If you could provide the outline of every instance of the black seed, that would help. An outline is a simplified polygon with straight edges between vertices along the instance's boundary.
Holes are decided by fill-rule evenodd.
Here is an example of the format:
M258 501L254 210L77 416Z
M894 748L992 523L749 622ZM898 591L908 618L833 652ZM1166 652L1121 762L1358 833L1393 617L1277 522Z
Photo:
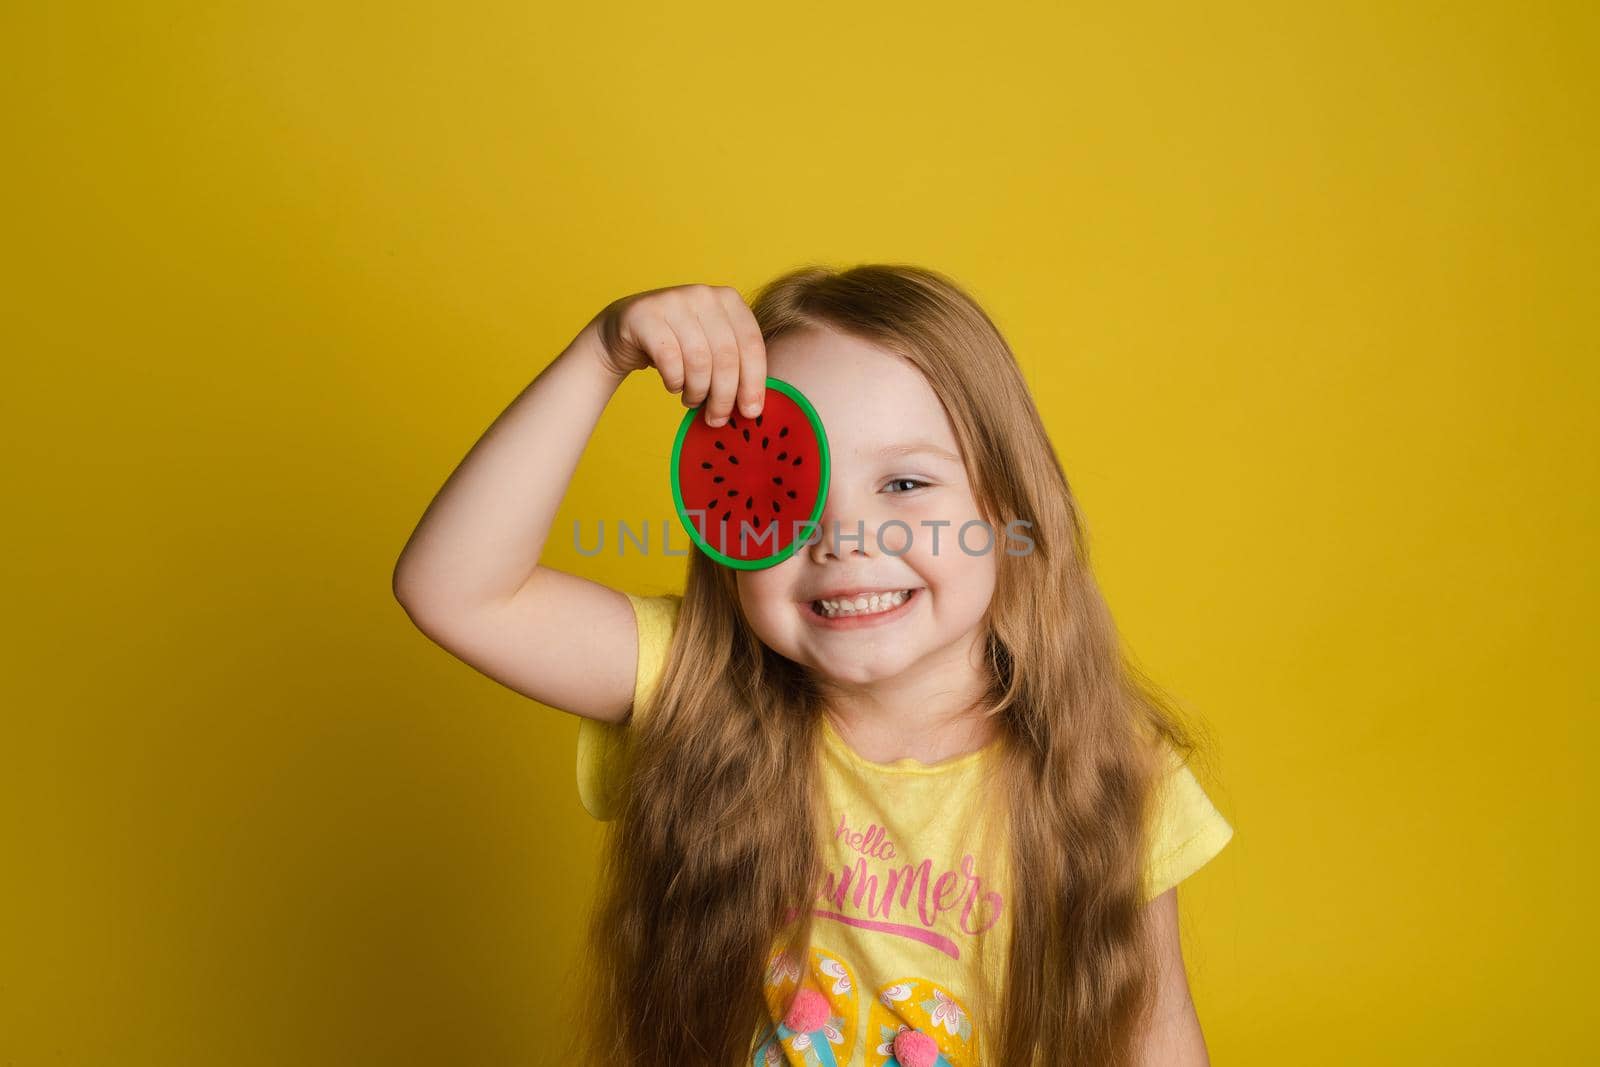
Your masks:
M739 461L737 456L731 455L729 457L729 462L733 464L738 464Z
M726 446L724 442L720 440L714 441L714 447L720 450L726 450Z
M728 423L727 425L733 428L737 428L736 418L730 414Z
M720 483L725 480L724 476L716 475L713 479L714 483Z
M768 446L770 438L763 436L761 446L765 450Z
M781 438L787 435L789 427L785 426L780 429L778 436Z
M706 510L710 510L714 508L718 503L720 498L713 498L706 506Z
M775 484L781 485L783 480L782 480L781 476L774 476L772 480Z
M700 464L702 469L711 469L713 465L709 462L704 461Z
M762 420L765 415L759 415L755 418L755 422L758 427L762 424Z
M742 431L743 438L747 443L750 439L750 431L746 429Z
M731 516L731 511L725 511L722 517L722 522L724 525L730 520Z
M800 465L803 459L803 456L797 456L793 461L793 465L797 466Z
M781 451L776 458L780 461L787 459L787 451Z
M751 508L753 504L753 497L747 497L745 505L747 509Z
M776 501L772 501L772 508L775 513L780 512L781 510L779 503Z
M786 495L792 499L797 499L797 495L796 491L792 490L786 491Z

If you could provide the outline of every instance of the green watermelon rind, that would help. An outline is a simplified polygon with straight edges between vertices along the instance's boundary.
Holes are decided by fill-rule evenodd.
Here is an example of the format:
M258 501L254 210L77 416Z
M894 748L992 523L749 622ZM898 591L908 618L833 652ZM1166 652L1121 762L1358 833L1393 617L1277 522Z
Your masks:
M769 377L765 380L766 389L783 393L795 402L808 418L818 445L820 468L817 497L812 514L804 521L807 525L784 549L770 556L747 560L730 557L706 541L694 526L682 497L682 490L679 479L679 465L684 440L695 419L703 416L703 405L687 411L677 431L671 454L669 472L675 508L681 524L697 547L715 562L739 570L756 570L772 567L791 557L814 532L825 506L829 488L831 465L827 438L820 417L808 399L795 387L780 379Z

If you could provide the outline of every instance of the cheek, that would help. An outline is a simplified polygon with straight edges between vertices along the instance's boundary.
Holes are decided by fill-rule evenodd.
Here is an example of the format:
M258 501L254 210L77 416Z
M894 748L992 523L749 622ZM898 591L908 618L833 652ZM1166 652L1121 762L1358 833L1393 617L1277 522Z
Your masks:
M932 550L931 541L924 542L910 558L916 559L913 566L936 595L935 599L945 607L958 613L970 608L982 612L992 595L997 574L993 548L986 552L982 551L986 535L981 527L974 527L968 531L967 543L975 554L970 554L962 549L957 537L957 529L941 530L937 555Z
M908 501L891 517L904 523L910 530L912 553L920 555L931 554L934 538L938 540L938 552L941 559L952 549L958 551L957 539L963 526L983 520L975 501L970 496L940 494ZM884 542L888 547L897 549L905 543L907 530L897 525L884 530ZM977 550L986 538L982 525L973 525L966 533L966 542Z
M993 540L983 525L963 526L974 521L971 516L950 521L948 525L914 527L914 544L903 558L913 562L917 567L943 579L971 581L974 574L992 568L994 546L987 543Z
M738 572L735 581L741 601L749 609L759 609L760 605L771 602L782 595L785 588L789 583L784 575L784 564L777 567Z
M746 618L759 638L770 647L782 642L784 634L789 633L795 622L794 612L797 606L793 601L793 591L788 581L760 580L768 574L764 571L761 576L741 577L739 587L740 599Z

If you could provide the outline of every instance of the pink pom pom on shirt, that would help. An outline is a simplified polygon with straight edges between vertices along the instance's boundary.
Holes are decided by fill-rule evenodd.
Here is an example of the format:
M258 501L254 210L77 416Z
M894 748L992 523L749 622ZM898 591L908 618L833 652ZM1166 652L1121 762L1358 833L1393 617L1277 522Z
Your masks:
M933 1067L937 1060L939 1053L937 1044L931 1036L914 1029L907 1029L901 1031L895 1038L893 1044L895 1058L902 1067Z
M831 1015L829 1004L822 994L812 989L802 989L798 992L785 1017L785 1025L792 1031L799 1033L810 1033L820 1030L828 1021Z

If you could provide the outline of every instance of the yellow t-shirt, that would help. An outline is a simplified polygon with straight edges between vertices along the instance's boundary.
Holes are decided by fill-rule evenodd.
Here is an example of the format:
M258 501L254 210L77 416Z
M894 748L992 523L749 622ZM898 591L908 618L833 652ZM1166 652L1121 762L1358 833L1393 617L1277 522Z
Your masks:
M972 828L978 825L979 777L994 746L930 765L908 758L886 763L868 761L854 752L824 717L821 770L829 825L827 878L815 906L809 959L790 959L774 949L765 982L772 1023L752 1042L752 1064L822 1067L878 1067L895 1064L894 1040L907 1027L933 1037L946 1067L971 1067L978 1053L967 999L974 956L978 951L999 984L1009 926L1004 842L984 870ZM1186 765L1174 758L1160 792L1147 865L1147 900L1159 895L1214 857L1233 835ZM627 731L623 726L581 719L577 747L577 781L581 801L592 816L603 821L615 817L625 774ZM659 678L682 596L644 597L628 594L638 622L639 652L634 707L643 708ZM789 1019L815 1029L791 1030L784 1020L798 985L816 992Z

